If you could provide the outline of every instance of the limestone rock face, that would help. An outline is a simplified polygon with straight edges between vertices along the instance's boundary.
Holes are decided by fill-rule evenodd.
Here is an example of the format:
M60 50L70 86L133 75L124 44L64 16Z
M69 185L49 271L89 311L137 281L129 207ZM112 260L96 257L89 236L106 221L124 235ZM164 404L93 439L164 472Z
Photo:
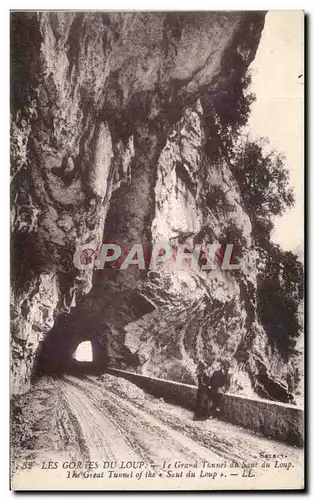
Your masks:
M199 13L102 13L42 12L12 14L12 369L12 391L19 394L28 388L46 341L52 346L56 337L57 350L73 348L75 333L80 339L96 337L99 345L106 343L110 364L140 372L187 382L194 382L197 362L202 358L214 367L223 359L231 360L232 390L239 393L253 393L286 401L292 370L267 344L267 339L256 315L256 267L250 220L243 208L238 186L224 157L211 162L206 153L205 140L210 140L204 117L208 115L207 97L222 91L233 77L242 75L255 56L264 22L264 13L217 12ZM155 270L140 270L134 265L125 270L78 270L73 263L74 252L84 244L96 249L103 242L118 243L125 249L139 242L150 248L153 243L188 244L235 243L241 263L239 271L175 270L170 262Z

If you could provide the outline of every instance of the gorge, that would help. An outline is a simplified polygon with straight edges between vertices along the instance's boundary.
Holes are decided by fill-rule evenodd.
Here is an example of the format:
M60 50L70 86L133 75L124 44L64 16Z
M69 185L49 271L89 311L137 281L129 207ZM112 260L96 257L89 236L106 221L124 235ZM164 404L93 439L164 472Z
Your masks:
M227 158L222 153L208 154L216 143L211 131L215 126L211 103L214 99L227 93L231 82L240 80L245 74L256 53L265 20L265 12L230 12L45 12L11 13L11 43L12 173L11 190L12 212L12 339L12 394L20 394L29 389L35 375L64 372L71 366L74 352L80 342L91 341L93 348L95 373L102 373L107 365L161 378L195 384L195 368L201 359L215 368L225 358L231 362L231 392L288 402L295 388L295 360L285 360L269 343L257 312L257 257L250 218L245 209L240 190ZM176 270L166 265L154 270L131 266L124 270L76 269L72 257L81 245L96 249L102 244L114 243L128 249L137 242L149 247L158 243L193 246L215 243L234 243L241 254L239 271L218 269L207 272L198 269Z

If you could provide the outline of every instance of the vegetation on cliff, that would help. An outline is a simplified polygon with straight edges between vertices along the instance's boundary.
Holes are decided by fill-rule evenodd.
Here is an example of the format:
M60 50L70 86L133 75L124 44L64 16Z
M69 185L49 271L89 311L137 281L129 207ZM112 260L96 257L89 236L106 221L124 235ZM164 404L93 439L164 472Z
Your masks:
M287 252L272 242L271 237L275 218L281 215L294 204L293 190L290 185L289 171L285 163L285 157L281 152L270 150L267 139L263 138L252 140L248 132L248 123L252 105L257 97L250 91L251 79L250 72L240 78L231 80L228 89L207 100L207 108L212 110L207 116L207 128L212 136L208 138L207 152L213 160L217 154L225 157L239 186L244 208L249 216L252 226L252 237L259 256L257 280L257 311L259 319L267 334L271 346L276 347L285 360L295 352L296 342L302 328L298 315L299 305L303 298L303 266L292 252ZM212 140L215 136L214 147Z

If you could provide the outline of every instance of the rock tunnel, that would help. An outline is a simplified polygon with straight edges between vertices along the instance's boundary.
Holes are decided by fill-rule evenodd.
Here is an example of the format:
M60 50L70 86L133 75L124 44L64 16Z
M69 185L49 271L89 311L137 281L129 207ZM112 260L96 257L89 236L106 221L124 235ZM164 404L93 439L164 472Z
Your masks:
M34 373L34 379L44 375L61 376L65 373L71 373L78 376L86 374L90 374L97 375L103 373L106 369L108 361L107 339L108 329L100 331L87 326L84 322L80 324L75 323L72 317L63 315L56 322L53 328L47 335L38 350ZM79 346L88 342L91 346L91 359L88 357L76 356Z
M128 291L125 296L120 293L118 297L107 297L107 304L106 311L95 310L90 305L94 300L93 293L84 301L79 301L77 306L72 309L70 313L61 315L56 320L53 327L47 334L38 347L32 379L45 375L61 376L65 373L71 373L77 375L91 374L98 375L104 373L108 366L117 368L136 367L141 363L137 355L132 353L121 341L123 334L123 328L117 326L122 322L122 318L129 318L136 319L149 312L154 310L153 306L138 294L133 294ZM92 350L92 361L81 361L75 358L75 353L78 347L85 342L90 342Z

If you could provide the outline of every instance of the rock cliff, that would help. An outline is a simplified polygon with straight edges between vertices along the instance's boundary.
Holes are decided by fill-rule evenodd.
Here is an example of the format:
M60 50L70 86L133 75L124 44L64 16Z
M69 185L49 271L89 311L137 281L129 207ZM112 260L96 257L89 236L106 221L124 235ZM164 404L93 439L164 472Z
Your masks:
M12 108L11 144L12 148L12 391L19 394L28 388L47 341L58 346L55 356L62 358L61 351L71 351L78 339L95 338L100 346L105 344L110 364L148 374L190 382L194 381L197 361L204 359L214 367L223 359L231 360L232 391L287 401L287 390L293 390L293 368L268 346L266 336L256 316L256 267L250 220L243 208L239 189L225 158L209 159L205 145L210 141L208 96L224 91L230 79L242 76L255 55L266 15L260 12L142 13L108 13L38 12L11 14ZM73 263L74 252L84 243L96 248L103 242L115 242L126 248L139 241L149 247L155 242L202 244L216 242L234 243L241 265L238 271L175 270L166 265L154 271L138 270L135 265L125 270L78 270Z

